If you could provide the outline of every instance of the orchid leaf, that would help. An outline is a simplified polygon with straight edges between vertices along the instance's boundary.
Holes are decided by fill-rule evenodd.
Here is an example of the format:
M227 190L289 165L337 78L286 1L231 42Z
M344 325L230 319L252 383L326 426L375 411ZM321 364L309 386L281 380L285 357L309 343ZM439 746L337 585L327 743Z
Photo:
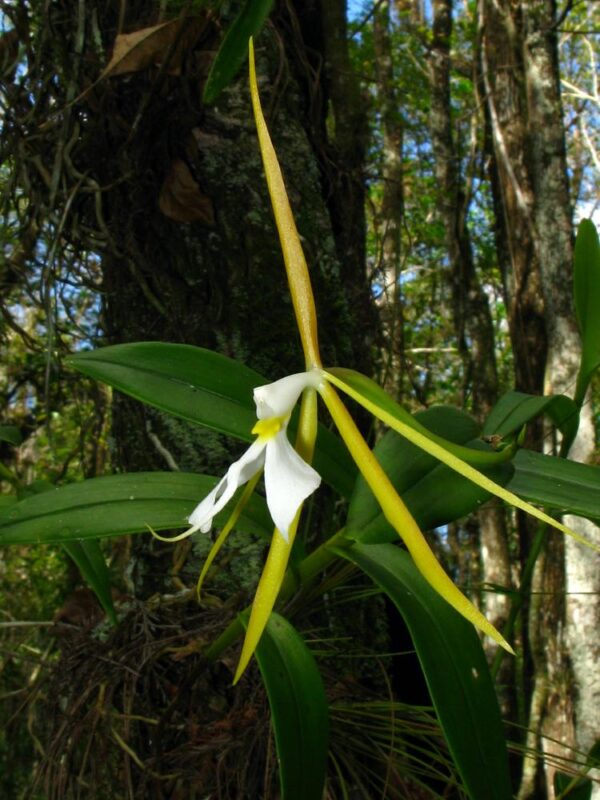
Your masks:
M471 512L489 498L489 493L442 465L433 457L394 432L389 430L375 446L374 453L420 527L426 529L450 522ZM349 508L346 529L348 536L364 543L378 543L396 540L397 534L385 518L378 503L363 478L359 476ZM478 430L476 422L467 414L451 407L437 406L415 415L419 423L433 435L443 430L446 437L454 443L464 445L471 443ZM512 470L509 464L496 466L493 476L495 480L504 483L511 477ZM475 441L472 446L487 446Z
M273 0L246 0L241 11L229 27L213 62L203 92L203 103L208 104L213 104L224 88L230 84L245 61L248 53L248 40L252 37L256 37L262 28L273 6Z
M427 437L469 464L477 465L481 467L494 465L509 459L514 452L513 448L505 447L499 451L494 451L490 448L484 449L468 447L456 442L445 431L443 437L440 433L430 431L420 420L418 415L414 416L393 400L379 385L369 378L353 370L341 368L329 368L325 371L337 378L347 387L353 390L353 398L361 402L354 394L358 394L372 405L384 411L402 423ZM478 434L474 432L470 438L474 438ZM344 386L336 384L344 391Z
M93 539L89 540L64 542L62 546L70 557L74 561L87 584L92 588L111 622L116 625L117 620L112 598L109 571L98 541Z
M141 401L173 415L245 441L253 440L252 429L256 421L253 391L255 387L269 383L268 379L239 362L217 353L189 345L154 342L140 342L111 346L70 357L69 363L82 373L107 384ZM345 497L349 497L353 488L356 470L342 442L320 424L315 453L314 466L324 480ZM297 412L293 416L289 427L293 439L297 423Z
M527 450L520 450L513 461L514 473L506 487L526 499L562 513L569 513L585 517L594 521L600 520L600 469L596 466L578 463L565 459L542 454Z
M387 406L378 405L369 394L365 395L339 378L337 372L325 372L327 379L355 400L388 426L438 460L483 489L556 529L591 549L600 550L600 546L586 539L574 531L505 488L430 437L405 422ZM512 449L508 447L508 452L512 456ZM504 452L498 455L504 456Z
M329 721L327 700L322 680L314 658L301 637L291 624L277 613L272 613L256 651L256 657L269 701L280 772L281 800L307 800L311 798L321 798L323 794L328 748Z
M474 800L508 800L512 798L506 746L500 712L485 656L475 629L445 602L432 588L418 571L409 555L398 547L390 544L375 545L356 545L335 552L357 565L390 597L405 620L422 667L434 706L452 756L469 796Z
M62 543L131 533L148 532L148 526L158 531L187 526L186 519L200 499L213 488L218 479L208 476L183 473L168 473L154 472L102 477L71 484L29 497L0 510L0 544ZM237 526L239 530L271 538L272 524L264 500L255 494L244 509ZM226 508L216 519L216 525L224 524L229 513Z
M574 297L576 314L582 339L582 355L575 396L575 401L578 406L582 405L592 374L600 364L600 243L595 225L589 220L582 220L579 226L574 253Z
M520 431L522 427L543 414L547 415L562 433L564 438L570 442L574 439L577 432L579 421L579 408L571 399L563 395L541 396L531 395L515 391L508 391L498 402L491 411L484 424L483 433L487 436L507 436Z

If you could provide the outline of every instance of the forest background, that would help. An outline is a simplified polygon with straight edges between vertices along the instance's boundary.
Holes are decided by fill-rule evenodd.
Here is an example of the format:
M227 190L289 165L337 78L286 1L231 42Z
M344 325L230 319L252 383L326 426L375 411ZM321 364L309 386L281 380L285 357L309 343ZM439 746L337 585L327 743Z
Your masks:
M594 2L506 0L356 3L282 0L273 4L257 43L263 101L313 278L326 359L372 375L412 413L443 403L466 410L482 423L505 391L573 396L581 349L572 300L573 243L578 219L598 219L600 167L598 60L600 23ZM199 345L241 360L272 380L302 368L252 120L245 68L213 99L204 92L214 52L243 3L37 1L1 5L2 233L0 347L1 423L19 431L0 443L2 492L22 496L115 471L168 470L220 474L238 450L223 436L197 430L77 374L65 363L70 354L107 344L149 340ZM515 796L554 798L554 770L580 764L600 736L600 575L595 554L552 534L546 538L532 575L526 574L536 530L524 516L490 500L478 512L427 534L447 570L501 631L510 622L519 657L498 660L486 642L510 742ZM124 730L104 725L96 692L102 681L88 669L100 646L92 633L102 614L67 555L59 548L29 546L1 550L1 604L2 796L76 797L76 784L104 786L122 780L123 797L136 797L148 780ZM370 703L371 747L401 764L398 785L385 783L358 745L347 717L337 728L339 772L328 790L341 798L344 781L363 797L462 796L433 717L419 714L430 701L411 655L378 658L364 654L411 649L393 609L350 573L305 623L331 658L330 693ZM118 603L138 609L122 627L122 637L143 647L154 673L132 686L119 676L112 685L145 695L152 718L184 664L195 660L193 640L164 657L164 631L182 623L160 610L179 592L188 600L208 545L200 540L174 549L145 536L105 542ZM225 690L223 676L205 688L220 760L227 765L216 796L253 796L245 764L258 726L264 776L271 775L267 709L256 675L248 677L245 703ZM198 618L207 637L252 594L265 544L238 535L213 580L209 605ZM592 381L571 458L597 464L598 386ZM391 741L390 715L404 714L407 742L426 731L440 765L429 770ZM206 742L178 750L174 762L192 770L199 790L214 791ZM56 701L76 674L83 699L59 731ZM527 428L527 446L548 453L558 448L556 432L539 419ZM68 775L60 763L61 748L71 754L80 746L87 754ZM598 542L595 525L570 517L570 526ZM344 513L329 498L313 519ZM352 775L350 753L355 747L364 770ZM382 434L358 415L373 443ZM119 53L114 46L122 34L134 35ZM143 43L134 34L161 24ZM180 794L151 796L197 796L174 780Z

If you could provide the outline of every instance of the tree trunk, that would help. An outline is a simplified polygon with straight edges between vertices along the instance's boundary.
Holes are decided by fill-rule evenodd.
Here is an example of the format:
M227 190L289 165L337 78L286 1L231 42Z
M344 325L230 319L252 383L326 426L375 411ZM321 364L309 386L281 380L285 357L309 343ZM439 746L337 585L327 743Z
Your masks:
M581 354L581 347L572 300L573 227L568 184L557 48L557 38L555 26L556 6L554 0L524 0L526 70L528 110L532 135L532 173L536 202L534 214L546 311L548 353L545 393L573 395ZM563 619L566 610L565 638L558 636L561 651L550 663L560 664L561 669L555 680L563 695L554 714L550 711L549 731L556 739L562 730L561 742L574 743L586 753L600 737L600 646L595 644L600 620L600 577L597 567L597 555L568 538L564 543L565 569L558 584L566 590L566 601L556 619ZM592 458L595 450L594 426L590 406L588 402L582 408L578 435L568 456L584 463ZM565 523L592 541L600 542L600 530L587 520L567 516ZM593 798L600 798L600 785L594 783ZM575 691L569 690L571 675L575 681Z
M481 67L493 144L492 170L499 251L506 251L505 285L518 388L534 393L572 393L580 352L572 306L572 231L556 45L555 6L552 0L523 0L517 4L482 0L480 7L482 30ZM590 575L591 554L573 543L552 537L535 567L528 625L534 665L530 726L535 732L529 742L551 754L570 755L575 742L575 727L581 748L589 748L599 724L597 695L598 653L577 649L581 627L596 629L598 618L598 577ZM573 451L585 460L589 455L590 434L584 410L580 437ZM519 795L520 799L536 796L535 770L527 765ZM593 595L568 595L565 604L565 549L569 579L575 591L591 591ZM552 769L546 769L547 797L553 797ZM588 534L589 523L573 522ZM571 661L578 691L573 694ZM522 537L523 555L527 555L527 540ZM565 615L569 626L564 637ZM576 703L576 726L572 714Z
M403 382L404 360L404 329L400 280L402 265L402 230L404 210L403 171L403 123L399 97L395 84L393 54L391 38L391 11L389 2L382 2L375 8L373 24L375 63L378 92L377 104L380 110L382 130L382 146L381 169L382 191L381 205L375 221L378 233L379 249L378 278L381 285L381 293L378 298L384 338L386 344L382 374L382 382L388 393L397 399L401 399Z
M98 184L115 187L103 198L105 222L112 238L103 262L103 320L109 342L156 340L188 343L215 349L249 364L270 381L304 367L250 108L246 68L236 82L225 91L214 107L204 108L198 101L198 73L158 77L149 70L113 80L105 98L106 116L90 119L89 151L79 154L82 162L93 164ZM326 53L315 49L327 42L318 5L300 4L300 20L291 6L284 6L257 40L257 67L263 104L283 171L313 280L319 318L322 355L326 364L345 364L369 372L375 321L364 264L364 204L360 138L354 135L361 125L361 112L338 87L334 105L352 105L341 123L344 134L329 142L325 122L331 91L338 85L342 70L347 93L351 84L344 38ZM127 471L174 468L220 474L239 447L220 436L196 428L116 395L113 413L116 466ZM137 586L145 593L158 590L169 570L157 553L170 557L169 548L140 537L135 543L141 569L151 571ZM315 84L311 60L330 59L329 80ZM125 21L125 30L134 30L143 25L132 17ZM103 31L109 43L116 34L110 28ZM194 64L194 51L186 63Z
M454 323L459 351L463 362L463 385L466 394L472 386L472 411L482 420L490 411L497 399L498 391L493 325L487 298L481 286L475 266L467 219L469 200L459 168L460 160L453 131L450 82L451 64L450 48L452 32L452 0L434 0L430 71L431 101L430 126L435 159L436 177L440 193L440 212L446 233L452 289ZM498 503L490 502L479 512L480 548L484 584L511 587L511 573L504 510ZM484 598L486 616L500 631L506 622L508 613L508 595L491 591ZM501 699L504 714L509 718L515 713L512 689L514 685L513 663L505 659L499 683L507 689L502 692ZM485 643L489 658L493 659L497 647Z

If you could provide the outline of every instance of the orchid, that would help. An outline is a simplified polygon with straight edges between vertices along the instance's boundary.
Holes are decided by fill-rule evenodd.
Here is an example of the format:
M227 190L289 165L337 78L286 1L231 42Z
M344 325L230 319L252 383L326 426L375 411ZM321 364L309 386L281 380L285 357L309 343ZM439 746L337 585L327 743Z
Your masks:
M264 468L266 500L275 528L267 560L257 588L234 681L238 682L258 644L281 589L304 501L318 488L321 478L311 466L317 432L317 394L322 398L343 440L386 517L403 541L416 566L428 582L450 605L508 652L514 653L509 644L445 573L411 514L362 436L335 389L343 391L397 432L482 488L580 541L588 543L564 525L496 483L476 469L473 464L497 463L503 456L455 446L427 433L406 412L392 413L379 388L363 376L348 370L323 368L319 352L316 311L309 274L279 165L260 105L252 44L250 40L250 89L261 154L287 274L289 288L305 358L306 370L254 389L257 419L252 431L257 437L240 459L232 464L225 475L193 511L188 520L191 527L174 540L211 528L214 518L228 503L242 484L247 486L209 554L199 578L199 589L216 554L235 525ZM287 429L293 407L302 398L295 446L287 439ZM206 654L214 654L231 642L234 630L231 625ZM331 553L345 540L341 531L319 550ZM509 458L515 450L506 450Z

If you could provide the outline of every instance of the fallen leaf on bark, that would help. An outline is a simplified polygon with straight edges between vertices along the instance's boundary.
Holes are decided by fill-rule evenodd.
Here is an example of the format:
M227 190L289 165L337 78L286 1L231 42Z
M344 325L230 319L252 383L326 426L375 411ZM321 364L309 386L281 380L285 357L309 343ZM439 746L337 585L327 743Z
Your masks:
M171 55L168 72L172 74L179 74L184 55L192 49L206 25L206 19L199 17L194 17L184 20L179 18L126 34L119 34L115 40L112 56L100 78L112 77L145 69L160 64L179 35L175 50ZM185 28L180 34L181 24Z
M171 164L171 168L162 185L159 197L159 207L162 213L166 216L178 222L201 222L208 225L214 225L214 214L212 202L209 197L202 193L187 164L181 159L175 159Z

